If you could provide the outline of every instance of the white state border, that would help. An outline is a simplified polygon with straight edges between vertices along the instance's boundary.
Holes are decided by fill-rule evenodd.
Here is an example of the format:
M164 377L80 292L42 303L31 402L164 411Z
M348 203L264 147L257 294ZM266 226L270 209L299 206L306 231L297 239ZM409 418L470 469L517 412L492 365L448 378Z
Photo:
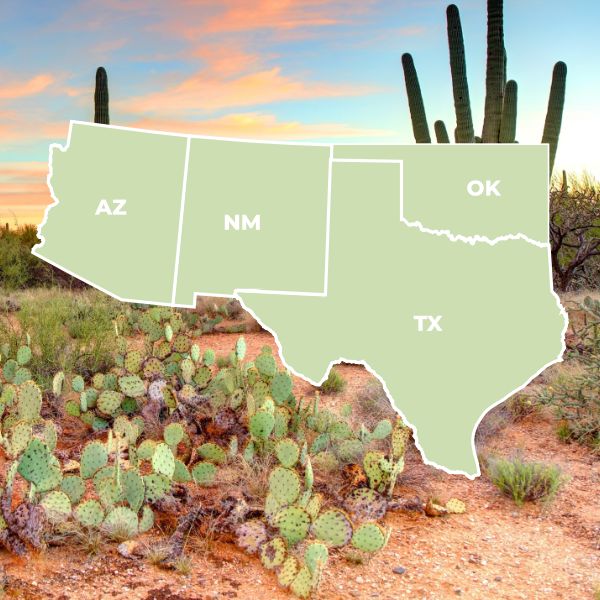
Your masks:
M449 230L437 230L425 228L419 221L410 222L403 217L403 161L390 159L369 159L333 158L334 144L255 140L236 138L183 134L85 122L70 120L66 146L56 143L49 145L49 168L47 183L53 202L46 207L43 219L37 228L40 243L32 247L32 254L102 292L122 302L186 308L194 308L199 295L237 299L248 313L266 330L273 336L283 365L296 376L318 387L326 380L332 367L341 363L360 365L380 381L393 409L398 413L406 425L412 429L414 441L424 463L450 474L462 475L472 480L481 475L475 442L476 430L486 414L526 386L550 366L563 361L562 357L566 349L565 335L568 328L568 315L552 285L552 268L549 242L538 242L521 233L504 235L491 239L484 236L465 236L452 234ZM548 258L548 280L550 293L554 296L564 322L561 338L561 350L557 357L547 363L532 375L522 384L485 409L475 424L471 434L471 446L477 469L474 475L462 470L453 470L428 459L420 443L417 428L410 423L401 409L397 406L383 378L364 360L354 360L341 357L330 361L321 379L316 381L296 370L286 362L278 334L259 318L252 308L247 305L238 293L312 296L326 297L328 290L329 246L332 167L333 162L376 163L399 163L400 177L400 221L426 234L446 237L451 241L471 244L482 243L494 245L500 242L520 240L546 250ZM232 294L223 294L194 292L192 305L174 303L178 273L182 228L185 205L185 195L189 162L190 139L206 139L246 143L330 147L327 194L325 271L323 292L292 292L234 289ZM45 243L41 230L47 222L49 211L59 203L51 184L53 169L52 159L54 150L66 151L70 144L73 125L81 125L185 138L187 142L178 231L178 245L176 250L175 269L171 302L155 301L144 299L124 299L38 253ZM392 143L357 143L340 144L340 146L400 146ZM549 153L548 144L521 144L520 146L535 146L544 145ZM547 181L548 214L550 185L547 171ZM432 148L443 146L432 144ZM512 144L494 144L503 146ZM461 144L465 146L476 144Z

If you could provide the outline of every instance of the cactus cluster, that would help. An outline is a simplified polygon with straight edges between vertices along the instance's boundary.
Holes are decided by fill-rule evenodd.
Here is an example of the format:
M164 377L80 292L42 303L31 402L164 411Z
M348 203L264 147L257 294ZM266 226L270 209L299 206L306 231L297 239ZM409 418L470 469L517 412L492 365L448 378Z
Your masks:
M265 567L275 572L278 582L302 599L314 592L323 578L331 551L372 554L384 548L390 533L381 523L393 501L394 485L404 466L404 455L410 432L401 421L382 420L371 427L350 425L351 407L345 406L339 415L321 407L318 393L309 400L295 397L291 375L280 368L270 348L265 346L253 360L248 360L245 339L239 338L226 360L217 362L215 352L197 345L198 333L181 314L167 308L156 307L143 311L136 309L135 327L144 334L144 343L130 348L121 334L125 321L117 318L115 367L103 373L67 376L70 386L65 395L66 412L79 417L96 432L72 461L62 465L54 454L58 436L55 423L42 417L44 396L56 401L62 396L65 377L61 372L53 380L53 389L43 394L27 369L33 353L27 343L10 356L10 348L2 347L0 387L0 443L12 461L1 498L0 541L12 551L24 553L28 546L40 547L45 529L61 528L70 520L87 529L98 529L113 539L129 539L153 527L155 513L181 484L203 488L219 485L221 475L268 468L267 491L251 509L240 502L222 522L228 536L234 531L240 548L258 556ZM336 505L325 494L330 471L349 468L358 476ZM13 480L20 476L29 486L28 498L14 509L12 499ZM454 498L444 507L430 507L445 514L465 512L464 503Z
M447 7L447 32L456 122L454 137L455 143L515 143L517 112L517 83L513 80L507 80L507 58L504 43L503 0L488 0L486 87L484 119L481 137L475 135L471 111L462 28L459 10L453 3ZM550 174L553 167L561 126L565 95L567 67L564 62L559 61L554 66L547 111L541 143L548 143L550 148ZM413 57L407 53L401 57L414 136L417 143L432 143L421 90ZM434 127L437 143L450 143L445 123L436 120Z

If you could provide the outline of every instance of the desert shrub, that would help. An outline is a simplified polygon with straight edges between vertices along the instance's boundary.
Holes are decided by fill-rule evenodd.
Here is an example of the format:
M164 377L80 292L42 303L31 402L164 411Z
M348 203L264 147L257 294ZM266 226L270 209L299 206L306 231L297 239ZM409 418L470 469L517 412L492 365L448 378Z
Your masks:
M554 496L563 482L562 472L558 466L539 462L527 462L518 457L510 459L502 459L492 458L488 459L486 468L487 474L494 485L505 495L513 499L519 507L525 502L550 501Z
M83 293L72 293L40 290L20 298L21 309L16 313L0 315L0 337L9 344L13 353L29 334L32 340L33 356L29 367L38 381L47 387L54 374L58 371L89 373L108 369L113 363L114 341L114 327L112 321L119 311L119 304L106 296L95 292Z
M354 404L362 420L367 424L373 424L383 418L391 418L396 414L382 385L377 379L373 378L366 383L358 392L356 396L356 400Z
M527 395L521 394L517 394L507 400L506 405L508 413L513 421L518 421L538 411L539 407L535 399Z
M216 358L216 364L219 369L225 368L229 366L230 362L229 356L227 355L218 355Z
M49 286L55 285L80 288L87 287L83 282L73 278L60 270L31 254L31 249L38 241L36 228L32 226L25 226L16 229L4 230L0 233L0 288L7 290L25 289L30 287Z
M319 388L323 393L328 394L337 394L342 392L345 388L347 384L345 380L338 371L338 370L332 367L327 378Z
M582 373L571 377L563 377L543 390L539 397L541 402L554 408L556 415L559 420L558 434L563 441L574 441L590 447L596 451L600 451L600 357L593 357L587 363Z
M600 302L586 298L581 306L586 316L584 324L576 333L581 342L579 350L571 354L569 360L576 361L581 368L576 375L564 375L542 390L539 395L540 402L553 408L557 417L560 421L558 432L560 438L565 441L574 441L590 447L596 451L600 451Z

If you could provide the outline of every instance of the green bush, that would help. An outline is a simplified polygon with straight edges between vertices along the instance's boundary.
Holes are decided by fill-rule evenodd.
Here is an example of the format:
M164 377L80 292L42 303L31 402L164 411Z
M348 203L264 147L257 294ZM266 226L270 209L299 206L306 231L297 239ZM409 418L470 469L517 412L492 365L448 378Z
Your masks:
M0 288L9 291L34 287L58 285L62 287L75 287L79 288L88 287L82 282L73 278L60 270L31 254L31 248L39 242L36 228L32 226L25 226L17 229L7 230L3 229L0 233Z
M112 366L115 340L113 321L119 310L119 304L110 298L94 291L74 293L64 291L37 290L22 295L19 299L21 309L16 313L0 315L0 337L9 343L13 354L29 334L32 340L33 357L30 366L35 378L47 387L57 371L88 373L104 370Z
M319 388L323 393L328 394L334 394L341 393L345 388L347 384L345 380L334 367L333 369L332 367L327 378Z
M528 462L516 457L511 459L489 459L486 468L487 474L494 485L505 495L513 499L518 506L522 506L524 502L549 501L553 498L564 480L559 466L538 462Z

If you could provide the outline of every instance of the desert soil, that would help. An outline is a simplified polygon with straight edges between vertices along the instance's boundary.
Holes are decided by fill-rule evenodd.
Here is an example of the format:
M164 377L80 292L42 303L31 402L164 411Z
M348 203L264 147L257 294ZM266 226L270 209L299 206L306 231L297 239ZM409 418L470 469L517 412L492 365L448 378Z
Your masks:
M510 421L494 431L480 450L504 456L519 452L526 458L558 463L568 479L554 501L546 506L531 505L519 509L483 476L472 481L462 476L448 475L424 464L414 447L409 453L399 492L444 501L454 496L467 502L467 514L432 518L419 513L389 512L386 521L393 531L389 545L366 564L353 564L340 555L332 555L318 597L335 600L352 598L385 600L465 598L474 599L594 599L600 584L600 463L586 448L560 443L555 434L556 424L551 415L536 412L520 420ZM40 554L18 559L1 550L0 563L5 569L7 597L39 599L142 599L146 600L287 599L292 596L278 586L274 575L264 570L258 559L246 555L229 543L191 541L187 550L193 563L189 576L161 569L140 558L125 558L117 552L117 544L109 544L99 556L89 558L79 547L73 545L52 547ZM338 396L323 396L322 404L337 407L354 399L372 376L360 366L342 364L339 369L349 386ZM223 354L229 352L238 336L234 334L215 334L202 337L201 344ZM245 333L249 356L255 356L266 343L277 351L273 337L265 332ZM306 394L313 392L311 385L297 379L295 393ZM146 536L141 543L151 543L153 536Z

